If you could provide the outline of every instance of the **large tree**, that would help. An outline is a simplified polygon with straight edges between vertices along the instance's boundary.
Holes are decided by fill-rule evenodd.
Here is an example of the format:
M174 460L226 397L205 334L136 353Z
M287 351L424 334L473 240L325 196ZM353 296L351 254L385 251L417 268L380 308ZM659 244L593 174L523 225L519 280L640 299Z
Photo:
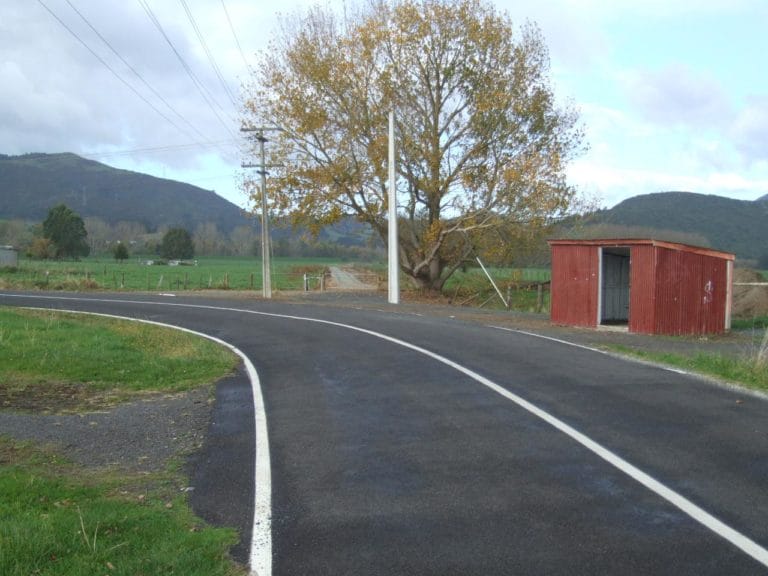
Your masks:
M316 8L285 22L281 32L261 55L246 108L245 125L279 127L279 131L269 133L269 163L285 167L274 172L269 185L270 204L280 214L291 214L294 224L318 228L351 213L374 227L387 242L387 117L390 109L396 110L400 266L422 288L441 289L446 279L465 259L481 251L497 249L512 236L530 235L567 211L575 193L565 180L566 163L582 149L582 133L575 110L557 104L549 80L548 52L538 28L529 22L515 29L506 14L499 13L485 0L375 0L341 18L326 9Z
M89 255L90 248L87 242L87 234L83 219L63 203L51 208L43 224L43 237L47 239L54 245L54 255L57 259L64 258L71 258L75 259Z
M176 259L181 260L186 259L190 259L194 257L195 249L191 234L184 228L170 228L164 235L161 243L158 249L160 256L167 259Z

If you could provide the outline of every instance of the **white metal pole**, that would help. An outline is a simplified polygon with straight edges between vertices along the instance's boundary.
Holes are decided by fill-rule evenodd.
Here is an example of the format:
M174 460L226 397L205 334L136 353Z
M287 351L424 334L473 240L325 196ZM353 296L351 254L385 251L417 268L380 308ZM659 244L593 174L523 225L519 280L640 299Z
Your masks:
M399 253L397 211L396 178L395 141L394 110L389 112L389 143L388 176L389 181L388 208L388 303L393 304L399 304Z
M509 304L507 300L503 296L500 290L491 276L482 262L479 257L476 257L476 261L478 262L486 276L494 288L496 290L497 294L504 304L506 308L509 308Z

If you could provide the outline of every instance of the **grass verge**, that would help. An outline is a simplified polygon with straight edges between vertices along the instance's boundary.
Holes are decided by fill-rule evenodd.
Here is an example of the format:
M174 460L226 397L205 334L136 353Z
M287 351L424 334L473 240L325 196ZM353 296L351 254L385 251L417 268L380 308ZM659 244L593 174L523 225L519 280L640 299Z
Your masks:
M19 443L0 437L0 553L0 573L5 576L111 574L137 575L167 574L236 576L247 573L228 558L227 551L238 540L234 530L207 527L191 513L178 489L178 478L166 473L134 478L90 470L86 473L55 454L25 443Z
M164 574L245 576L246 570L232 561L227 551L239 540L235 530L209 527L193 514L187 502L180 452L166 462L165 471L136 473L119 468L86 468L73 464L53 449L0 436L0 572L3 576L108 574L137 575ZM0 407L37 412L87 409L151 393L178 392L214 382L232 370L238 360L232 353L205 339L166 328L84 315L0 308Z
M627 346L619 345L604 345L605 349L648 361L658 363L709 376L753 389L764 391L768 391L768 364L759 360L759 350L752 355L745 354L742 358L714 354L705 354L701 353L690 356L665 352L655 352L635 349Z
M130 322L77 314L0 308L0 407L31 410L62 411L105 407L151 392L182 392L216 380L233 369L237 361L235 355L215 343L190 334L137 322Z
M752 318L734 318L731 326L733 330L764 330L768 329L768 316L757 316Z

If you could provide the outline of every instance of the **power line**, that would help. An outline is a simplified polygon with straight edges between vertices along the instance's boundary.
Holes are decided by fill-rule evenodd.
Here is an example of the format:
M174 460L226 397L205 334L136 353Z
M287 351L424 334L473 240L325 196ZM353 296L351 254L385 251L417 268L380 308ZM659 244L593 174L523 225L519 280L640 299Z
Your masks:
M237 105L236 100L225 80L212 54L198 25L186 1L187 0L180 0L180 2L185 11L188 18L206 55L206 56L218 79L234 108L237 109Z
M73 4L70 0L66 0L67 4L120 60L144 85L148 89L179 118L205 141L210 142L208 138L193 125L181 114L152 86L145 79L113 46L95 27Z
M224 0L221 0L222 7L226 16L227 21L231 32L235 41L237 47L247 71L251 68L246 58L234 28L228 11Z
M92 159L116 157L123 156L130 156L137 154L152 152L158 153L182 151L197 148L220 148L227 145L232 146L239 146L239 141L225 140L213 141L205 143L196 143L148 147L112 151L87 154L87 157Z
M230 134L234 139L238 138L232 130L224 121L216 110L214 103L223 111L223 109L211 94L206 94L207 90L200 80L196 76L168 36L163 27L148 4L146 0L138 0L148 17L158 30L176 56L185 71L190 78L208 106L221 124Z
M64 22L54 11L45 4L43 0L38 0L39 4L66 30L81 44L106 68L121 82L149 106L159 115L180 131L190 138L194 139L187 131L182 128L150 102L146 97L139 92L126 80L117 72L98 54L76 33L68 26Z

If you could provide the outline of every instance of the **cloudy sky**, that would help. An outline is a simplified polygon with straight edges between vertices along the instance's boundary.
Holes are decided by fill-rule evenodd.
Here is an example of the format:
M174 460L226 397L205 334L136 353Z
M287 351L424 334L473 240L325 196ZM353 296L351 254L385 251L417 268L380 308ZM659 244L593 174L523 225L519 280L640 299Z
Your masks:
M315 3L310 0L2 0L0 7L0 154L73 152L114 166L179 180L212 190L241 206L247 201L238 186L242 162L239 110L240 88L256 52L263 48L278 23L277 9L287 15ZM580 108L590 149L569 168L570 181L607 208L630 196L665 190L684 190L751 200L768 193L768 2L758 0L492 0L516 21L531 19L539 24L550 48L553 82L558 96ZM330 6L340 6L342 0L329 0Z

